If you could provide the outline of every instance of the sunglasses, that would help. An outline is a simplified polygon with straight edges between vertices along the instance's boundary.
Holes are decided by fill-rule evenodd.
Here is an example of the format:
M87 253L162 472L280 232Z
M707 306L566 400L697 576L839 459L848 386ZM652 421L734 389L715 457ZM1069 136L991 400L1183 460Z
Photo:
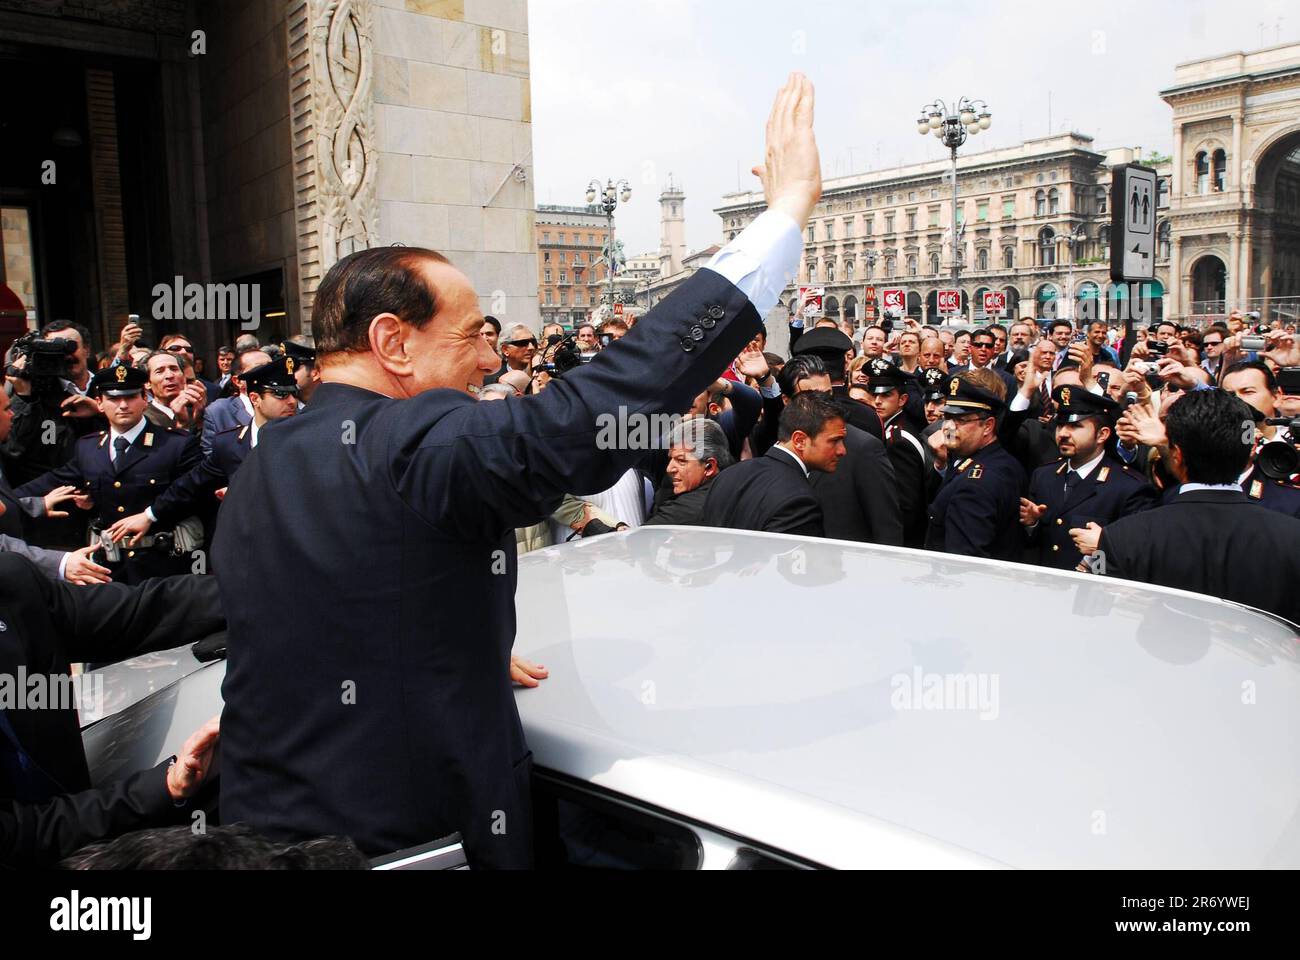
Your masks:
M192 353L193 349L189 344L173 343L166 348L167 352L180 353Z
M981 342L971 344L973 349L994 349L994 342L985 342L981 341Z
M537 347L538 343L536 339L529 338L529 339L510 340L505 342L506 345L518 347L527 346Z

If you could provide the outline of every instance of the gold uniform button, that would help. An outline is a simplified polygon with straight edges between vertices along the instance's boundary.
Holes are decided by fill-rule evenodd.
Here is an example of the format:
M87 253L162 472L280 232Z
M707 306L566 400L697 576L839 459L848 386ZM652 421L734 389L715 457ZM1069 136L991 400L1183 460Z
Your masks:
M121 488L122 484L121 485L121 481L115 481L113 486L115 487L113 488Z
M124 506L118 506L116 511L123 514L125 510Z
M132 550L127 553L128 558L133 558L135 555L135 551Z
M149 482L151 486L152 485L156 484L156 480L151 478Z
M1059 546L1057 545L1053 545L1052 548L1053 552L1055 552L1059 551Z
M1058 525L1063 525L1063 519L1059 518L1058 519L1057 521L1056 521Z

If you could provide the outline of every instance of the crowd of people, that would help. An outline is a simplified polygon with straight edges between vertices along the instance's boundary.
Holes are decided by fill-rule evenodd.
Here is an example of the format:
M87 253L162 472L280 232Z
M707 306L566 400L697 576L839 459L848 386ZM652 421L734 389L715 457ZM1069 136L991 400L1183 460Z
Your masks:
M1235 600L1300 623L1300 490L1296 490L1300 351L1293 325L1261 332L1257 318L1235 315L1203 329L1166 321L1133 330L1131 344L1106 323L1026 320L975 326L853 325L827 318L789 323L789 356L770 351L763 323L800 263L804 230L821 192L810 83L795 73L776 97L762 179L769 209L646 316L540 330L483 316L471 281L437 252L399 245L357 251L330 267L315 296L311 338L264 345L248 334L217 353L217 380L206 380L190 339L172 332L151 348L135 322L98 355L85 327L57 321L9 350L0 423L0 674L111 662L228 632L222 711L165 763L109 786L91 787L74 708L34 711L0 707L0 865L58 863L89 844L184 820L200 797L221 739L220 817L269 845L246 854L263 862L304 858L297 844L335 835L350 838L338 858L353 863L459 831L472 866L530 865L530 761L511 686L542 683L546 669L513 656L517 555L550 544L647 525L698 525L888 545L1134 579ZM74 863L140 862L185 836L178 832L75 858ZM634 430L610 444L593 418L666 417L664 434Z

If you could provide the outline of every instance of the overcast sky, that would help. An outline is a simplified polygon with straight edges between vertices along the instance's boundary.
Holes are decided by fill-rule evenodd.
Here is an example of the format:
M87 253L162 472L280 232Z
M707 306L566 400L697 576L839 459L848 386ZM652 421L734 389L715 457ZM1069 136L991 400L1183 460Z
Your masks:
M1093 0L1085 3L961 0L529 0L531 83L536 201L578 205L591 178L624 177L633 185L633 198L616 212L616 230L629 255L658 250L658 196L670 171L687 192L687 245L695 250L720 240L720 220L713 212L723 194L757 184L749 170L761 157L763 129L773 96L791 69L808 73L817 90L816 128L825 177L941 158L945 150L934 137L919 137L914 122L923 104L935 99L984 98L993 113L993 125L962 150L994 149L1071 128L1093 136L1097 147L1136 146L1168 153L1172 145L1171 113L1157 91L1172 84L1175 63L1223 53L1300 38L1300 14L1289 0Z

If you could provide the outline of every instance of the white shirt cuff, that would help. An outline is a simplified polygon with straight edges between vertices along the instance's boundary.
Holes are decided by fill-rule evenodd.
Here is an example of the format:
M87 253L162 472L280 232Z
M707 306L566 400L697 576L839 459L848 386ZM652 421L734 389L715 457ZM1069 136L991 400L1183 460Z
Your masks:
M152 523L157 523L157 518L153 511L152 512L152 507L147 507L145 513L151 522Z
M797 224L788 214L778 210L766 210L710 260L708 268L726 278L746 295L760 316L766 318L797 271L803 248L803 235Z
M66 567L71 555L70 551L69 553L64 553L60 561L58 572L58 580L66 580Z
M775 399L781 396L780 388L774 376L769 376L770 382L770 386L764 386L761 382L759 388L761 396L766 399Z
M1011 401L1009 407L1009 412L1018 412L1028 410L1030 406L1030 400L1018 391L1016 395Z

